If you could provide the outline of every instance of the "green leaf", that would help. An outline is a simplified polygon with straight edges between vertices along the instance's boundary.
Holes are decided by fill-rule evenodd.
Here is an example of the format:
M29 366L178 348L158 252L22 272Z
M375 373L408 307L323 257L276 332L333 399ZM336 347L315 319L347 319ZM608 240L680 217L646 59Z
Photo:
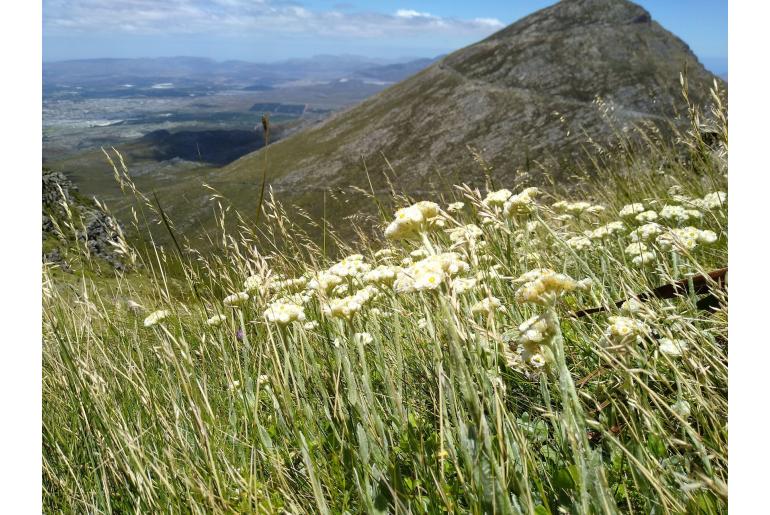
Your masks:
M664 442L657 435L651 434L648 438L648 448L653 455L659 458L664 458L667 454L667 450Z

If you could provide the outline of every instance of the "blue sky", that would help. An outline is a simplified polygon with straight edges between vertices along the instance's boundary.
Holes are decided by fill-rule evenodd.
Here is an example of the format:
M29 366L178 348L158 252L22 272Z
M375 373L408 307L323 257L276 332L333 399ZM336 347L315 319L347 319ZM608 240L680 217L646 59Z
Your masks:
M459 48L482 38L528 14L552 4L554 0L479 0L471 1L407 0L400 1L347 0L43 0L43 59L47 61L99 57L151 57L181 55L203 56L221 60L271 61L322 54L355 54L389 58L433 56ZM644 0L637 2L651 12L654 19L687 42L705 65L717 73L727 71L727 0Z

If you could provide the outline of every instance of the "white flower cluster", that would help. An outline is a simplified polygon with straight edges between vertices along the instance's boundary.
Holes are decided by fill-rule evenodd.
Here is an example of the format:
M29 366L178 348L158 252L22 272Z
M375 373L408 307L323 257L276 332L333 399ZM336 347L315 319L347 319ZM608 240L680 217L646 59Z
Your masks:
M686 251L693 250L699 243L704 244L709 244L714 243L717 239L717 235L713 231L707 230L701 230L691 226L689 227L671 229L657 237L657 243L665 250L671 249L678 251Z
M452 252L446 252L440 254L429 256L401 270L398 274L394 284L396 291L405 293L414 291L433 290L437 289L447 278L451 278L470 271L470 266L460 258L459 254Z
M601 239L621 231L625 230L625 225L620 221L614 221L609 223L592 230L588 230L584 231L585 236L591 239Z
M473 278L466 278L458 277L452 280L452 289L457 295L461 295L468 292L472 290L476 287L477 283L477 279Z
M665 219L679 223L684 222L693 218L702 218L702 213L695 209L687 209L678 205L665 205L660 211L660 216Z
M604 333L605 338L604 343L605 347L609 349L622 351L626 350L633 344L637 343L649 330L645 323L635 319L623 316L611 316L609 319L610 324L606 329Z
M528 187L518 194L509 196L503 205L503 212L505 215L510 217L527 215L532 212L536 206L534 202L535 198L539 195L540 191L534 187Z
M438 205L432 202L426 201L421 201L409 207L399 209L395 214L395 218L388 226L385 231L385 236L390 239L406 239L411 238L426 230L443 225L443 219L440 219L440 209Z
M513 195L511 191L507 189L503 189L493 192L489 192L482 202L485 205L489 207L502 207L505 202Z
M245 292L238 292L233 294L229 295L223 299L223 304L226 306L235 308L241 306L246 303L249 299L249 294Z
M360 333L354 333L353 338L354 343L359 344L366 345L371 344L374 340L371 334L367 332Z
M143 323L145 327L150 327L155 325L168 318L172 313L168 310L158 310L153 312L145 318Z
M634 218L637 222L641 223L645 223L652 222L658 219L658 213L653 210L647 210L636 215Z
M334 288L343 283L343 278L327 271L318 272L315 277L309 281L308 288L327 294Z
M633 203L624 206L619 212L619 216L622 218L631 218L640 213L644 212L645 208L644 204L640 203Z
M270 290L274 292L287 292L291 293L301 291L306 287L308 281L306 277L299 277L297 278L277 278L269 283Z
M475 304L471 307L471 311L473 315L488 315L494 312L499 311L506 311L500 300L496 297L491 296L483 299Z
M369 302L376 294L376 290L373 286L368 286L351 295L341 298L330 298L323 308L323 312L327 316L349 320Z
M519 325L518 352L523 362L535 368L543 367L546 363L552 361L552 354L545 346L554 335L554 328L550 325L545 317L540 315L535 315Z
M659 224L654 222L649 222L633 230L629 235L632 241L648 241L654 237L663 233L664 227Z
M277 323L280 325L286 325L294 321L305 321L305 316L303 306L288 302L277 301L268 306L264 313L265 318L270 322Z
M380 265L363 275L363 279L366 283L375 285L386 286L392 286L398 274L402 269L400 266Z
M567 245L573 249L578 251L585 250L591 247L592 243L591 239L585 236L577 236L570 238L566 241Z
M472 247L476 246L477 241L483 234L482 230L475 224L469 224L446 230L453 247L457 247L466 245L472 248Z
M301 291L307 286L307 278L303 276L295 278L286 278L282 276L274 276L255 274L246 278L244 282L244 292L252 294L271 292L276 293L285 292L292 293Z
M655 259L655 254L650 251L646 244L640 241L635 241L626 247L625 252L627 255L632 256L632 261L634 265L639 266L653 262Z
M206 321L207 325L214 327L218 326L228 318L224 315L222 314L218 314L211 317Z
M727 202L727 193L720 191L707 194L704 198L696 202L696 207L703 209L708 209L708 210L720 208L725 206Z
M515 293L516 300L523 303L550 304L554 302L565 293L572 291L579 288L585 288L590 285L590 281L577 281L565 274L555 272L549 269L536 269L524 274L514 281L524 283Z
M553 204L552 207L555 211L575 216L579 216L584 213L595 214L605 211L604 206L596 205L592 205L591 203L583 201L572 202L560 201Z
M244 291L251 293L258 292L262 286L267 284L267 281L262 277L258 275L250 275L244 282Z
M351 277L356 278L361 276L370 270L372 266L365 262L362 254L354 254L345 258L339 262L333 265L329 268L328 273L335 275L342 278Z
M455 202L449 204L446 209L447 212L457 212L461 211L464 207L465 206L464 202Z
M690 348L686 341L679 339L661 338L659 341L659 351L664 354L674 357L680 356Z
M642 302L637 299L633 297L623 302L619 309L623 313L632 314L638 317L644 317L648 316L652 313L649 308L645 306Z
M375 252L374 255L375 259L379 261L389 261L396 256L396 252L390 248L384 248Z

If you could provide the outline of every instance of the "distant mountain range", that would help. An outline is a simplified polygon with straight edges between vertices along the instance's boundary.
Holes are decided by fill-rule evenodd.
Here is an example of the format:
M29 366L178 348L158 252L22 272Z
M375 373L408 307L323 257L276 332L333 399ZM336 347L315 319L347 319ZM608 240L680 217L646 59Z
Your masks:
M169 89L178 83L210 84L214 86L240 88L248 90L262 90L286 83L339 80L343 78L391 82L397 82L431 64L435 59L424 58L401 61L386 60L352 55L321 55L306 59L294 59L277 62L259 63L240 61L216 61L208 58L184 57L122 59L97 59L75 60L43 63L43 86L49 89L78 86L85 87L154 87L158 89Z
M314 127L299 132L269 147L269 182L281 200L295 202L315 215L320 215L319 191L344 189L350 185L386 190L383 171L392 168L398 186L408 192L439 192L458 182L483 183L484 177L468 148L475 148L501 184L511 185L533 163L547 163L558 179L559 171L566 177L577 162L585 157L583 147L588 137L606 143L613 135L604 113L609 113L620 126L648 120L666 122L685 110L679 77L686 68L692 101L705 105L714 78L683 41L660 26L644 8L625 0L566 0L526 17L479 42L444 57L422 71ZM224 186L228 181L242 186L229 192L234 199L243 199L242 208L254 199L244 196L242 184L258 184L262 168L264 149L237 160L216 174ZM340 205L338 214L346 212L346 205Z

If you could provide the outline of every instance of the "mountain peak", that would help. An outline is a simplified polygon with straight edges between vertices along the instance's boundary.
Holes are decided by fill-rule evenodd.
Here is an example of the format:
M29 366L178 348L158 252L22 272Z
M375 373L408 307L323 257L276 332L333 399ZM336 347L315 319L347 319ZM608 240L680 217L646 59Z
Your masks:
M456 51L421 72L317 126L299 132L270 147L271 187L288 202L295 201L321 217L317 205L305 201L318 184L339 189L352 185L386 189L386 184L370 183L362 170L362 157L370 169L387 159L387 171L394 170L404 192L441 191L442 184L483 182L476 163L468 154L469 145L493 168L493 178L510 185L520 172L531 172L530 182L537 182L540 166L565 179L584 155L586 135L599 143L612 140L613 130L600 106L606 106L619 128L644 121L668 123L686 109L679 80L681 71L687 69L690 101L701 106L707 103L714 78L701 64L686 44L654 21L645 9L627 0L565 0L519 20L482 41ZM248 155L229 165L225 172L236 181L254 182L256 155ZM342 213L347 205L334 207Z
M575 18L597 22L616 23L630 23L649 22L651 17L649 12L642 7L627 0L563 0L550 8L554 10L550 13L555 16Z
M553 32L577 28L587 28L594 26L650 25L652 21L650 13L642 7L632 2L625 0L562 0L562 1L527 16L492 35L486 40L491 40L511 37L530 31Z

